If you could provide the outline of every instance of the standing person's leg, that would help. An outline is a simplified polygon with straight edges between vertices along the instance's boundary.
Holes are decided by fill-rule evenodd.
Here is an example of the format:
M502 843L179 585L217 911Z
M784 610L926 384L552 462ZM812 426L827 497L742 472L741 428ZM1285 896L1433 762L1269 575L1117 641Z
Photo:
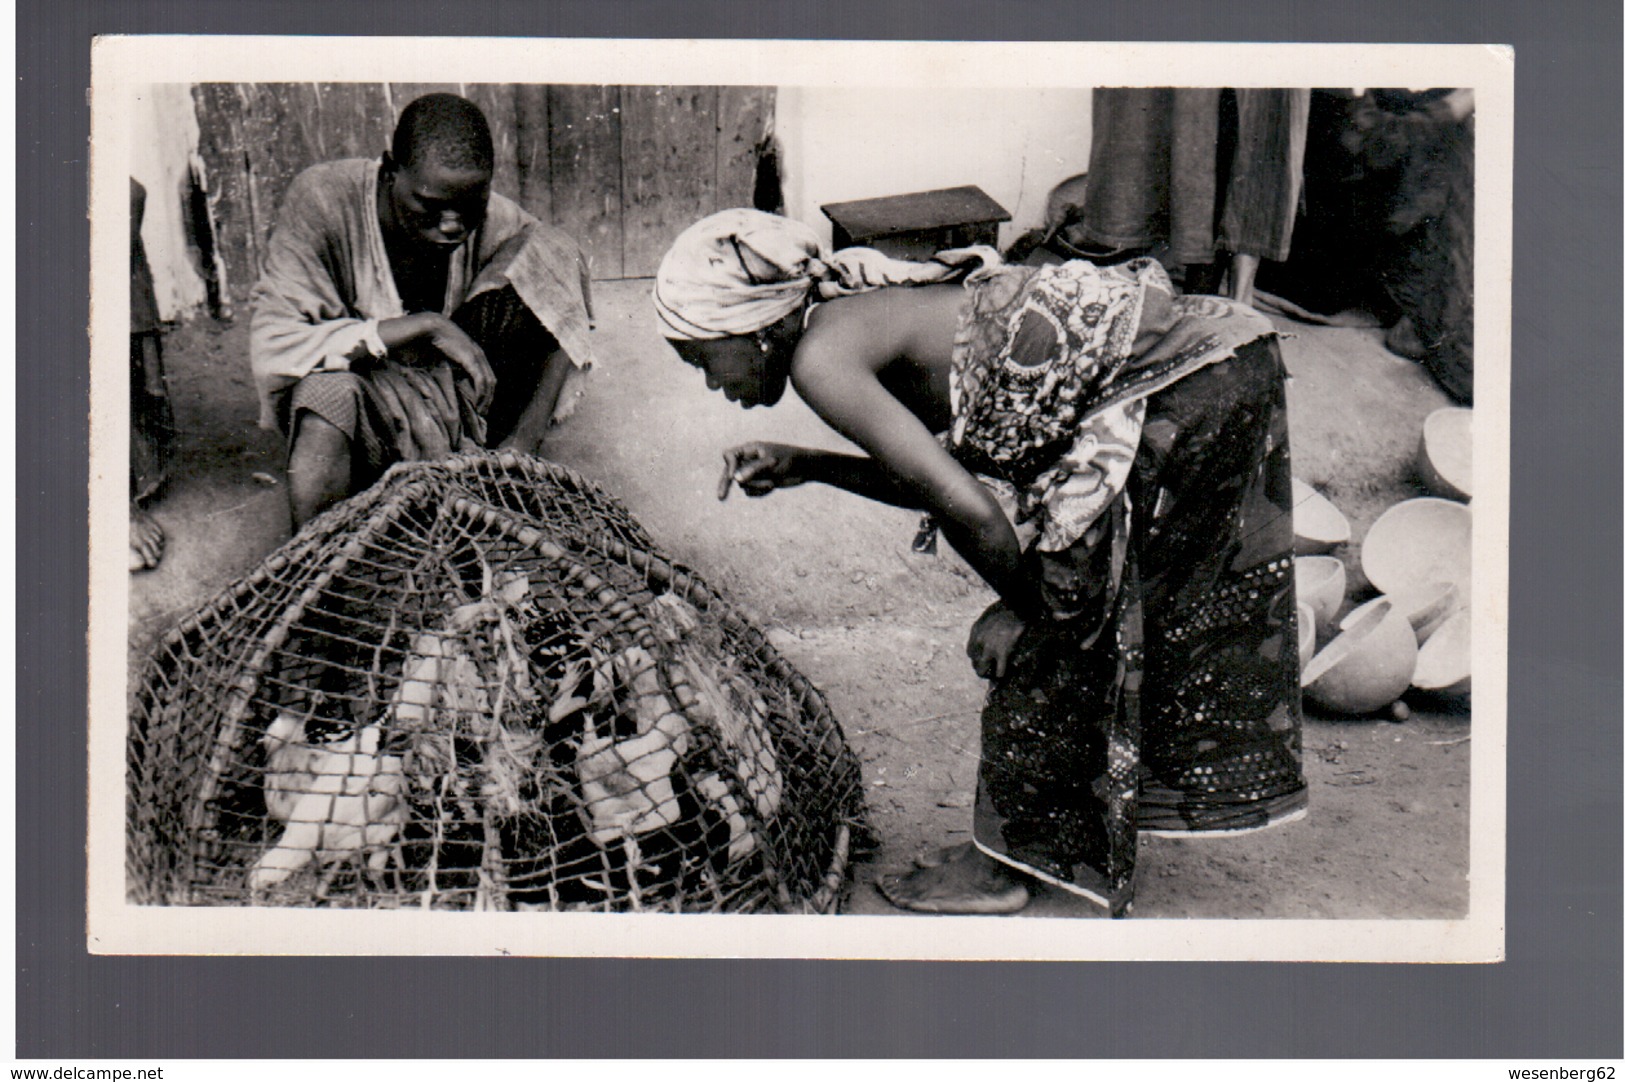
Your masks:
M131 345L130 394L131 417L130 472L130 571L149 570L161 561L165 540L164 532L147 507L168 481L176 439L174 419L163 370L161 334L163 329L150 265L147 259L141 231L147 195L145 187L132 176L130 180L130 237L131 271L130 309Z
M1241 303L1251 306L1254 302L1255 280L1260 261L1258 256L1244 252L1238 252L1233 255L1230 266L1230 297Z
M1138 588L1132 564L1114 571L1114 550L1127 521L1119 504L1104 516L1099 528L1068 551L1032 557L1034 573L1043 577L1046 597L1055 611L1079 614L1072 620L1049 620L1030 626L1018 644L1005 677L991 683L983 714L973 843L923 861L921 870L881 884L886 897L900 907L930 912L991 913L1015 911L1027 902L1026 877L1034 877L1107 906L1115 916L1125 915L1132 900L1140 649Z
M147 508L168 482L174 455L176 435L173 413L163 373L161 337L157 332L131 334L130 547L130 570L135 571L155 568L162 558L165 541L163 529Z
M1221 91L1214 88L1182 88L1172 92L1168 159L1166 255L1161 258L1166 265L1185 267L1211 265L1215 260L1215 218L1218 202L1220 164L1215 150L1220 139Z
M1064 232L1070 244L1106 255L1168 244L1171 260L1179 264L1211 260L1214 195L1212 142L1217 118L1217 90L1106 88L1093 92L1091 156L1083 204Z
M1286 260L1302 191L1304 154L1307 141L1310 101L1309 89L1235 89L1237 121L1236 144L1225 189L1217 242L1219 247L1233 254L1230 296L1243 303L1252 304L1254 279L1260 259Z
M1138 586L1129 566L1106 619L1053 623L1039 629L1006 680L991 686L982 718L982 751L975 820L975 842L1006 865L1108 907L1114 916L1125 916L1132 901L1135 854L1134 829L1138 752L1140 658ZM1080 545L1050 561L1050 572L1098 581L1112 572Z
M1143 763L1138 820L1140 830L1199 833L1256 829L1295 816L1305 807L1292 560L1291 476L1282 364L1273 341L1243 346L1235 358L1198 371L1151 398L1130 493L1137 510L1146 649L1142 739Z

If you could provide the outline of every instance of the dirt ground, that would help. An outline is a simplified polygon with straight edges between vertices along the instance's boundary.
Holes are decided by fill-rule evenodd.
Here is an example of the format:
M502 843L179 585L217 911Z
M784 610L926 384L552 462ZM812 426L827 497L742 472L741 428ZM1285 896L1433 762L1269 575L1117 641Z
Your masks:
M760 500L714 498L722 450L753 437L832 447L843 445L791 394L774 409L744 411L705 389L700 373L678 362L655 332L645 281L595 285L599 363L583 406L550 440L546 452L617 494L672 555L692 566L756 620L788 658L824 690L865 765L865 785L882 848L857 868L850 912L895 913L872 887L877 876L903 869L927 847L968 837L982 687L963 655L964 634L992 596L956 557L913 555L914 516L813 485ZM1308 819L1238 839L1143 840L1135 916L1205 918L1452 918L1467 913L1470 720L1462 709L1413 699L1408 722L1308 717L1304 738L1311 807ZM230 326L199 318L168 337L165 360L182 436L180 471L155 512L170 538L161 568L134 577L130 614L131 660L182 615L248 569L289 536L283 453L278 437L259 430L246 355L246 313ZM1370 593L1358 569L1358 540L1382 509L1420 493L1411 465L1425 416L1448 402L1419 367L1384 350L1379 329L1311 326L1283 320L1295 474L1323 491L1352 521L1356 542L1338 553L1350 567L1349 607ZM1101 917L1101 910L1057 890L1041 888L1027 915Z

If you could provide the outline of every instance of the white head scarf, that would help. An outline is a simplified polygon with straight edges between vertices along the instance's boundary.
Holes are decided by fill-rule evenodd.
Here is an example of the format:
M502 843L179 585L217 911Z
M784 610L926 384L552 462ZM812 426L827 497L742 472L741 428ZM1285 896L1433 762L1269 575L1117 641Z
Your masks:
M800 308L815 288L822 300L892 285L935 283L961 276L967 267L979 263L971 278L1001 264L996 251L984 245L941 252L931 262L919 263L894 259L870 248L850 248L829 256L812 228L800 222L745 207L713 214L683 231L663 258L657 273L653 299L665 338L677 340L704 340L751 334L774 323Z

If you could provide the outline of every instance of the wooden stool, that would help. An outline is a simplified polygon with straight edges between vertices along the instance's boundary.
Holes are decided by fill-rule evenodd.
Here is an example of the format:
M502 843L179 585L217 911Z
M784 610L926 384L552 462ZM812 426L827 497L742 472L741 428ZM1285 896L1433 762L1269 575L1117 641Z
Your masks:
M833 224L833 247L870 246L896 258L928 259L940 250L981 244L997 247L998 223L1009 221L1012 215L978 187L973 185L946 189L822 205L821 209Z

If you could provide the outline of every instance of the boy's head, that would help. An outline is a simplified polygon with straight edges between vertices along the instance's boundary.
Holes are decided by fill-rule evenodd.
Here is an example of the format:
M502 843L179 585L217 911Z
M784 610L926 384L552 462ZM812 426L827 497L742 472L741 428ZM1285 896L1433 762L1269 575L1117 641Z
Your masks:
M391 152L396 164L409 167L430 158L447 167L491 171L494 165L494 146L488 123L478 106L464 98L448 93L435 93L422 96L411 102L401 114L393 136Z
M408 105L397 124L390 152L385 159L392 218L398 226L420 243L438 248L452 248L464 242L484 221L494 163L494 148L489 126L479 107L456 95L440 93L422 96Z

